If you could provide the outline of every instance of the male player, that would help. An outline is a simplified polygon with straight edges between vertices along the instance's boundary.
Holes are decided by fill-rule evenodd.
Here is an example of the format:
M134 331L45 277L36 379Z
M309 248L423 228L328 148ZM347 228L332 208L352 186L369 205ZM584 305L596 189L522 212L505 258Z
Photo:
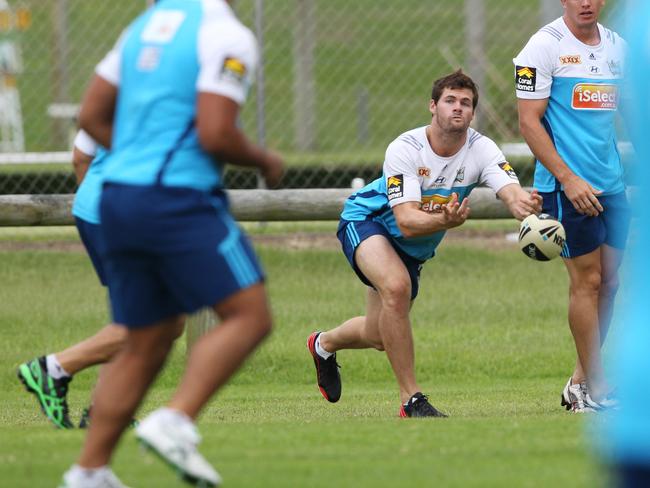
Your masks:
M73 428L74 425L70 419L67 398L68 385L75 374L89 367L109 361L123 345L126 339L127 330L119 324L108 324L96 334L62 351L39 357L20 365L18 369L18 377L29 392L34 394L47 418L58 428ZM101 148L83 131L79 131L74 141L73 156L73 165L79 186L72 209L78 231L101 283L106 287L106 278L101 256L103 252L103 242L100 231L99 202L101 191L102 166L107 152ZM79 426L86 427L89 421L90 409L85 408Z
M200 438L194 422L202 408L270 331L271 321L261 269L249 243L229 213L221 175L224 161L259 168L270 187L277 185L282 171L281 158L252 145L237 126L238 112L247 95L257 61L255 37L237 19L227 2L220 0L163 0L135 20L126 30L116 46L99 65L83 102L80 117L81 127L110 152L105 161L105 177L100 209L108 282L114 320L128 327L126 344L112 361L95 391L92 419L79 461L64 475L65 486L98 486L104 482L121 486L108 466L120 436L165 361L184 315L205 306L212 306L221 319L220 326L205 334L192 348L184 376L170 403L147 416L136 429L136 436L190 482L212 487L220 482L219 475L197 450Z
M614 122L619 96L619 81L622 75L624 41L615 33L599 24L598 19L605 0L562 0L564 15L538 31L514 60L520 131L537 159L534 185L543 197L543 211L563 222L567 235L566 246L562 254L569 276L570 284L568 320L577 351L576 367L562 393L561 404L574 412L592 412L612 404L601 361L600 349L607 334L618 284L618 272L627 238L629 215L620 157L617 149Z
M514 172L494 142L469 127L478 102L478 91L473 81L459 70L434 82L429 107L433 119L429 125L411 130L401 135L388 146L383 167L383 176L356 192L346 201L337 234L347 258L360 280L367 285L367 315L351 318L331 331L311 333L307 343L316 368L318 385L323 396L330 402L337 402L341 394L341 383L336 356L339 350L371 348L386 352L398 383L401 402L400 417L446 417L431 404L416 381L414 369L414 350L409 313L412 302L418 294L420 271L424 262L432 257L446 230L463 224L470 212L468 196L477 184L488 184L518 220L541 210L541 198L522 189Z

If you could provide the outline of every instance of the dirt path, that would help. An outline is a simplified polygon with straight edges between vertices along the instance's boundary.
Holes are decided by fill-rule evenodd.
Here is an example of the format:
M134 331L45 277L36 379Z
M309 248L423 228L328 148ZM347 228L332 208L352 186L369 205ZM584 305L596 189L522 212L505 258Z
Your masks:
M250 237L256 245L260 245L294 250L313 249L329 249L336 250L340 249L340 244L335 235L330 233L295 232L297 233L285 234L254 235ZM500 249L506 247L514 247L515 243L506 239L507 233L502 231L470 230L457 229L447 233L444 240L446 244L456 244L488 249ZM0 241L0 251L8 252L29 251L84 252L84 248L80 242L62 241Z

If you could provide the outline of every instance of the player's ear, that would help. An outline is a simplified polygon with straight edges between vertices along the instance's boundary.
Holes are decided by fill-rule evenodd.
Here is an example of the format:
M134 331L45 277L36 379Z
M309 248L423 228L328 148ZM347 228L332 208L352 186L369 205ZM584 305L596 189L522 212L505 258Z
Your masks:
M436 105L436 104L435 100L431 99L430 101L429 110L432 115L435 113Z

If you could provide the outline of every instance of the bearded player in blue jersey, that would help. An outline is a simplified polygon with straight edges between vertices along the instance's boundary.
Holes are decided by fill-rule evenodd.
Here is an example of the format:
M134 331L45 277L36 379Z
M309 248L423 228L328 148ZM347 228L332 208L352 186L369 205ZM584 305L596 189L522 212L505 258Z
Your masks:
M251 32L241 24L226 1L220 0L162 0L134 21L99 66L83 101L80 117L81 128L110 151L104 163L104 181L100 209L104 253L113 319L129 328L126 343L110 364L95 390L92 421L78 462L64 475L64 487L123 486L108 466L121 434L164 363L186 314L210 305L222 321L193 345L181 383L167 405L152 412L137 427L136 436L191 483L210 487L220 483L220 476L198 451L200 437L194 421L214 392L223 385L271 329L271 320L262 271L247 239L231 216L223 186L223 167L226 162L259 168L269 187L277 185L282 174L282 159L250 143L237 125L239 111L247 96L258 59L256 42Z
M344 254L360 280L367 286L367 315L352 318L332 330L312 333L306 342L317 372L317 383L324 398L331 402L337 402L341 395L341 379L338 371L337 352L346 349L372 348L386 352L398 384L401 404L399 415L403 417L446 417L427 400L415 378L414 350L409 313L412 302L418 294L420 271L425 261L433 257L447 230L462 225L469 215L469 194L479 183L488 185L506 205L515 218L522 219L541 210L541 198L522 189L513 170L495 143L469 126L478 102L478 91L473 81L460 70L436 81L433 86L429 107L432 117L430 124L404 133L391 143L386 152L382 177L354 193L345 203L338 231Z
M614 405L610 388L604 376L600 350L607 334L618 284L618 270L621 263L629 226L629 206L626 198L622 167L616 139L614 120L618 104L625 48L625 43L619 35L597 23L605 0L561 0L565 15L538 30L514 60L516 89L521 133L537 159L534 185L544 199L544 212L557 218L564 226L567 238L562 255L570 279L569 322L577 353L575 368L562 393L561 405L576 413L594 412Z

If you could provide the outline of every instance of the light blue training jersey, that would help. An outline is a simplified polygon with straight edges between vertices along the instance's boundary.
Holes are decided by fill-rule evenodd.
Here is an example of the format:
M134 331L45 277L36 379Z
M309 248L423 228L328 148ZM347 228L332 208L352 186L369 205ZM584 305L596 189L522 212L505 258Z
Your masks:
M508 184L519 183L514 171L506 161L503 154L493 141L472 129L468 129L464 145L457 153L449 157L438 156L432 149L426 134L426 127L419 127L402 134L389 145L385 157L382 176L351 195L345 203L341 218L348 221L374 220L384 226L390 234L397 246L407 254L421 261L430 260L446 232L440 231L425 236L406 238L401 234L392 210L394 206L407 202L419 202L423 211L433 213L441 211L441 206L449 202L453 193L458 193L459 202L466 198L477 185L485 184L496 192Z
M638 0L629 8L628 28L626 36L630 44L630 53L626 74L629 82L626 86L631 92L631 97L635 101L623 113L630 118L628 124L636 153L638 180L637 201L640 205L635 206L639 218L632 221L636 228L629 250L621 299L617 301L622 309L615 314L614 323L617 328L611 332L613 343L611 348L613 385L620 402L620 409L609 412L597 419L601 424L596 438L609 460L624 464L650 467L650 308L648 298L650 294L650 259L648 252L650 245L650 211L643 196L650 192L650 139L647 134L650 123L650 99L647 95L650 67L650 1Z
M581 178L606 195L624 191L623 170L617 146L617 139L614 120L620 97L620 87L625 51L625 42L618 34L598 24L601 40L598 46L585 45L573 35L561 17L538 31L513 61L515 65L515 80L517 97L521 99L548 99L548 105L542 121L558 153L570 169ZM561 190L558 180L537 160L534 181L534 185L539 191L547 192Z
M108 153L104 148L98 147L97 151L75 195L72 210L73 215L87 222L98 225L101 223L99 209L103 180L103 170L104 161Z
M197 92L213 93L230 98L241 105L245 100L257 60L257 47L252 33L238 21L228 4L222 0L162 0L136 19L125 31L115 47L97 67L97 74L119 88L111 150L104 163L105 181L133 185L163 185L209 191L222 186L222 163L201 149L196 128Z

